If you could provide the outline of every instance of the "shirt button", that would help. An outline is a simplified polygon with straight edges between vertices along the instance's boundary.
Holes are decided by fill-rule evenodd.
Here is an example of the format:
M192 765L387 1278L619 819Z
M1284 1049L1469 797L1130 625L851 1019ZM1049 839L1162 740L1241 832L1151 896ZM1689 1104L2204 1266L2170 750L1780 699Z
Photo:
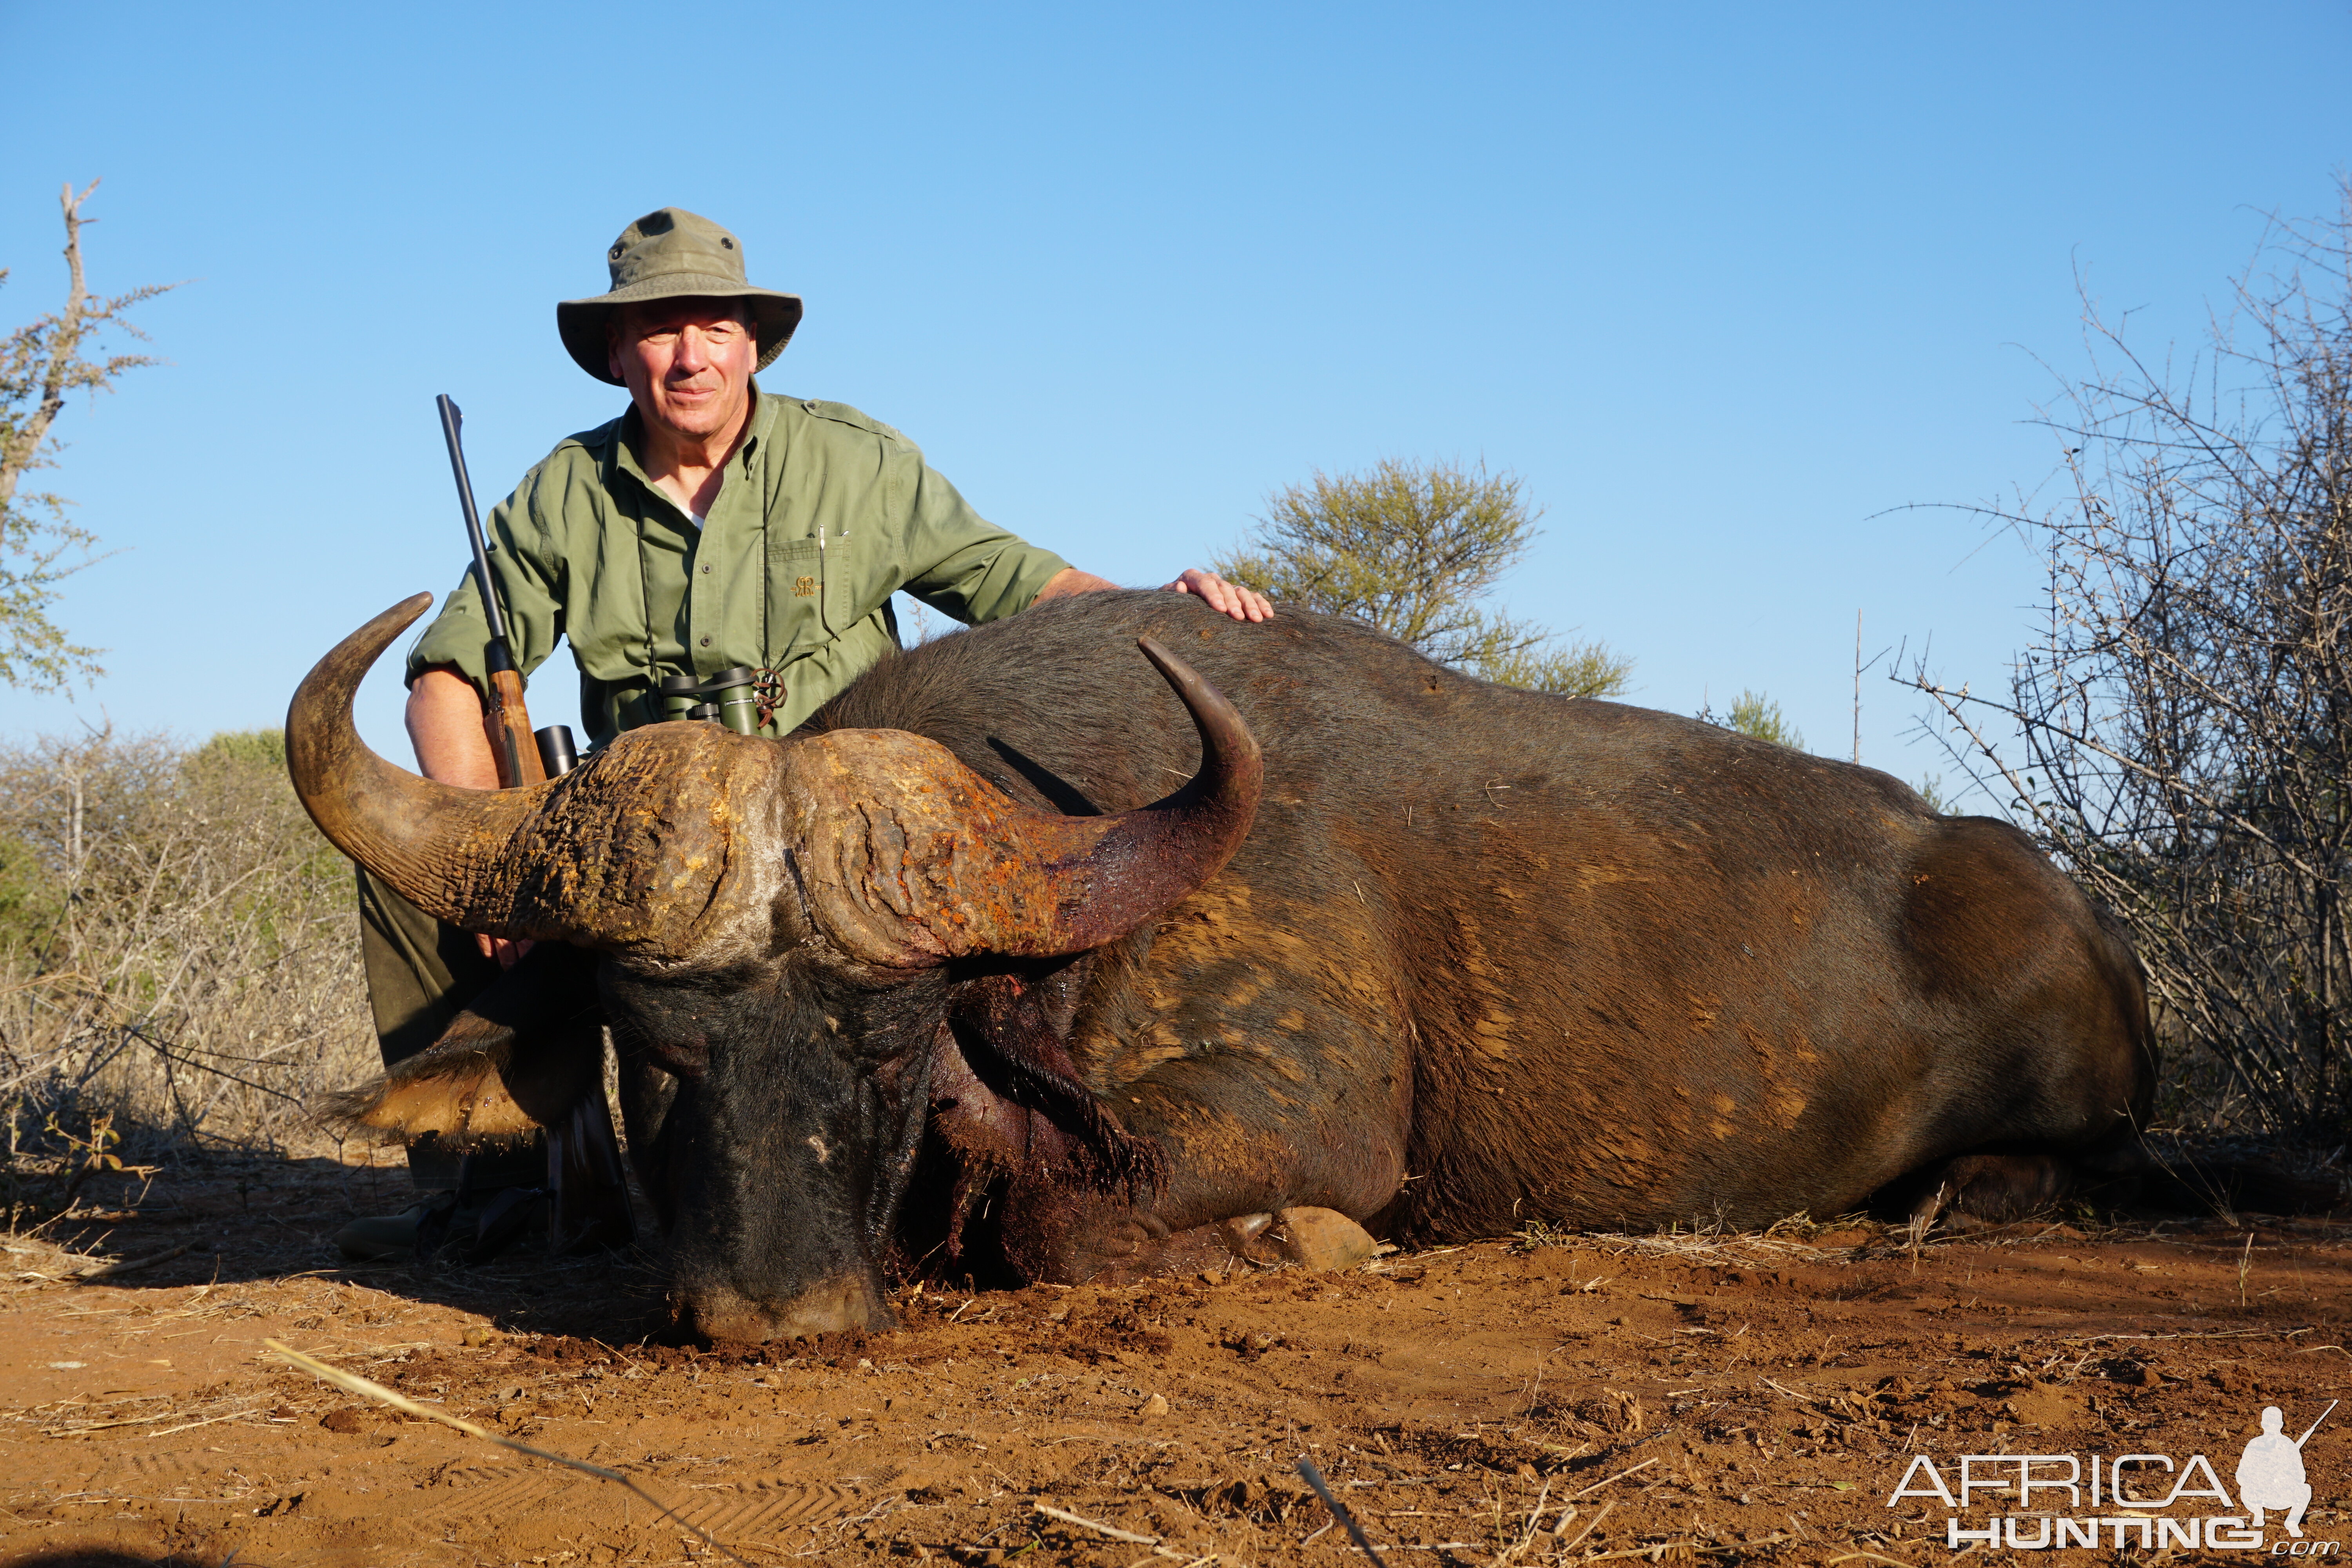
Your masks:
M710 647L713 639L710 636L706 635L700 638L700 646L707 647Z
M703 574L709 574L711 571L711 567L708 563L701 565L700 570Z

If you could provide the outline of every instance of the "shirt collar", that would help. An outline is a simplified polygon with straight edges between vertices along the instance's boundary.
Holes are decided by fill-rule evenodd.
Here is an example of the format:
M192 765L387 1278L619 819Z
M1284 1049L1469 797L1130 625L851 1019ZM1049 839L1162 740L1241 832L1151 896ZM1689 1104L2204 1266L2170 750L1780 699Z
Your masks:
M683 515L683 508L651 482L639 456L645 430L642 416L633 402L619 420L613 458L614 470L629 474L649 494ZM774 420L777 400L761 392L753 377L748 384L751 401L747 435L728 466L747 482L757 470L759 453L769 438Z

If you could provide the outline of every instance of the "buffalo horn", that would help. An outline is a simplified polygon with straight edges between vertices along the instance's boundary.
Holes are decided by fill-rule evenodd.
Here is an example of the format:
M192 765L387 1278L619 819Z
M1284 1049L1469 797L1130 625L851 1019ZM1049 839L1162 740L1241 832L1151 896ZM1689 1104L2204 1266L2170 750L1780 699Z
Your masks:
M549 940L659 960L744 950L763 941L777 859L761 816L774 798L778 748L706 724L661 724L631 733L556 781L499 792L458 788L421 778L376 756L359 739L352 720L352 697L370 664L431 602L421 595L379 616L325 657L299 688L288 717L289 767L301 801L328 838L371 873L435 917L464 931Z
M1118 938L1199 889L1229 861L1249 832L1263 786L1263 759L1256 739L1225 697L1156 640L1141 637L1137 645L1182 700L1196 728L1202 751L1201 768L1183 787L1149 807L1103 817L1034 816L1024 819L1021 848L1045 873L1053 893L1053 918L1034 951L1055 953L1080 952Z
M465 789L427 780L388 763L364 745L352 721L352 700L360 682L383 650L431 605L432 595L419 594L383 612L329 652L302 681L289 709L286 731L289 769L299 797L323 835L350 858L436 918L457 924L466 920L485 858L497 855L530 815L550 785L505 792Z
M888 730L840 731L812 741L794 762L812 861L810 896L826 932L854 956L881 964L910 966L980 953L1045 957L1081 952L1115 940L1199 889L1228 862L1250 829L1264 780L1258 742L1230 701L1181 660L1147 637L1138 644L1183 702L1199 734L1201 769L1181 789L1145 807L1095 816L1060 816L1017 805L931 741Z
M434 783L385 762L361 742L352 719L352 697L370 665L432 602L422 594L380 615L333 649L305 679L288 712L289 767L304 806L331 843L422 910L459 929L674 959L759 945L795 838L809 850L807 895L824 933L855 958L891 966L920 966L974 952L1041 957L1081 952L1117 939L1200 889L1232 858L1253 822L1264 774L1258 744L1234 707L1193 670L1148 637L1138 644L1186 706L1201 741L1201 769L1181 790L1139 810L1071 817L1017 805L934 742L899 731L841 731L783 745L740 738L713 724L667 724L632 732L562 779L514 790L478 791Z

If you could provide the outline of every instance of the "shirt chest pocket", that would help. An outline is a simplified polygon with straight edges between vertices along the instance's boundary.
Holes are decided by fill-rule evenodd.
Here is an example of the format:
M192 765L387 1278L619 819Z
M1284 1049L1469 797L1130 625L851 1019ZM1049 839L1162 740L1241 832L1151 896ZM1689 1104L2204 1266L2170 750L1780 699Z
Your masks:
M860 566L864 554L848 536L820 533L817 537L771 542L768 563L771 626L783 630L789 642L819 640L819 629L836 637L846 632L877 606L867 602Z
M875 610L884 595L868 595L863 569L864 552L848 535L821 531L814 537L771 542L768 563L771 626L785 629L790 641L817 640L822 631L838 637Z
M771 658L780 658L789 647L822 641L824 561L816 538L770 542L767 567Z

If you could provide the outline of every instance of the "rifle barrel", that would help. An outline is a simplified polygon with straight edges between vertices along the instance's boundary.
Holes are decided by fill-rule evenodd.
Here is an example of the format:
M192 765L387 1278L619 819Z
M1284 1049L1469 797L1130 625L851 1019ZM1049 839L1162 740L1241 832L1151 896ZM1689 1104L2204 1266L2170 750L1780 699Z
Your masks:
M488 558L490 548L478 516L461 444L462 412L446 394L436 396L436 403L472 550L478 591L491 639L511 666L511 642L500 602L494 587Z
M462 414L452 399L441 394L436 402L472 551L474 574L488 632L485 661L489 683L484 694L499 785L504 789L543 782L547 773L532 738L521 675L513 657L506 619L489 565L489 549L471 489L460 438Z

